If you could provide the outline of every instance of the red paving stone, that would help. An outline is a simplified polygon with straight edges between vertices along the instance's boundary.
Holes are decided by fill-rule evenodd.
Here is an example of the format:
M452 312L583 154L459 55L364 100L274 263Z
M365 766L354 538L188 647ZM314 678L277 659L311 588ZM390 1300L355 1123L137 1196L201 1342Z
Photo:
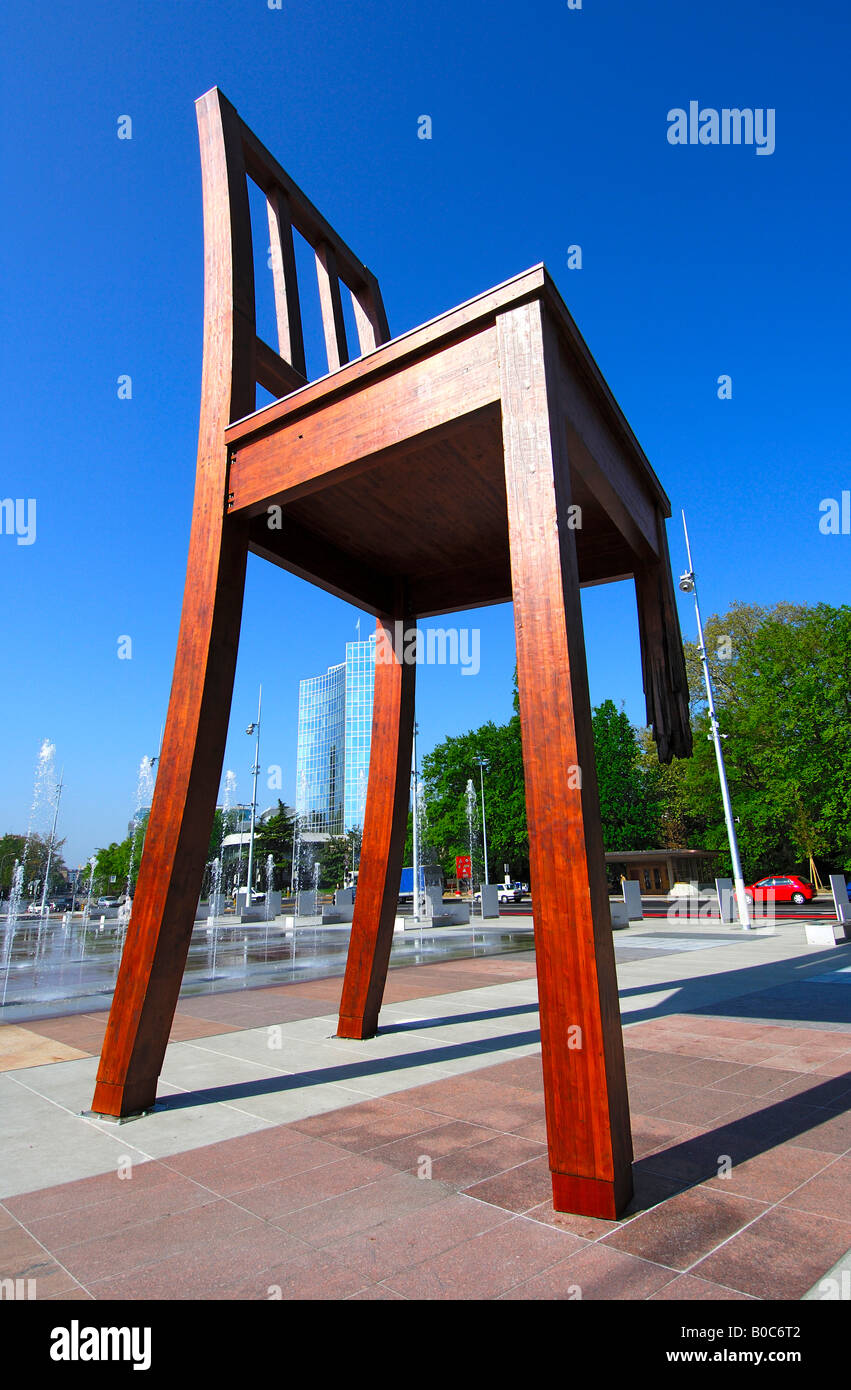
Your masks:
M810 1179L825 1169L825 1165L837 1161L826 1154L786 1143L782 1143L738 1164L734 1164L725 1175L709 1179L704 1185L708 1188L754 1198L762 1202L773 1203L786 1199Z
M825 1219L776 1205L755 1222L697 1265L691 1273L766 1300L798 1300L838 1260L851 1248L851 1224Z
M291 1212L295 1212L374 1183L380 1178L389 1176L396 1170L380 1161L348 1154L344 1157L275 1182L271 1182L239 1192L239 1204L254 1214L274 1222Z
M347 1238L335 1246L335 1251L351 1268L356 1270L364 1283L383 1280L402 1271L418 1265L466 1242L486 1230L502 1226L511 1217L506 1213L460 1195L451 1195L428 1209L426 1222L420 1212L408 1213Z
M489 1299L497 1298L544 1269L553 1267L583 1244L578 1237L520 1218L514 1218L435 1257L421 1262L405 1271L383 1280L390 1288L410 1298L430 1300Z
M711 1192L701 1186L673 1195L660 1205L640 1215L620 1229L603 1238L601 1244L683 1272L765 1212L766 1204L748 1198Z
M266 1141L264 1148L249 1155L243 1150L235 1163L227 1151L228 1140L213 1146L218 1152L212 1155L204 1148L168 1158L165 1162L204 1187L208 1193L238 1198L240 1194L264 1184L270 1184L331 1163L343 1156L338 1146L303 1136L294 1139L289 1133L278 1149L274 1149L274 1138L266 1131L263 1136Z
M650 1297L650 1301L754 1301L753 1296L689 1275L681 1275Z
M837 1159L783 1198L783 1206L828 1217L836 1216L847 1221L851 1220L851 1153ZM816 1158L816 1154L807 1154L812 1161ZM796 1152L796 1146L790 1146L790 1152ZM808 1152L797 1147L798 1154Z
M504 1296L514 1300L594 1300L647 1299L673 1279L675 1271L619 1251L609 1249L599 1243L588 1246L577 1254L518 1285Z
M495 1181L495 1175L526 1172L528 1161L539 1162L543 1159L548 1174L550 1169L546 1165L546 1146L514 1135L499 1134L489 1140L456 1150L451 1154L431 1160L431 1173L433 1178L451 1183L462 1189L467 1189L484 1181ZM486 1201L492 1201L501 1206L510 1206L512 1210L524 1210L542 1199L538 1196L519 1207L483 1193L475 1193Z
M153 1161L134 1165L132 1179L107 1174L10 1198L0 1205L0 1277L36 1277L39 1298L196 1299L590 1299L715 1300L800 1298L851 1245L851 1113L851 1034L684 1014L628 1027L625 1033L635 1149L635 1199L618 1223L552 1211L539 1054L506 1062ZM180 1002L179 1035L186 1038L332 1012L341 981L322 980ZM529 959L497 958L392 971L393 998L409 999L532 975ZM104 1019L91 1015L37 1023L40 1032L77 1048L84 1036L94 1047Z

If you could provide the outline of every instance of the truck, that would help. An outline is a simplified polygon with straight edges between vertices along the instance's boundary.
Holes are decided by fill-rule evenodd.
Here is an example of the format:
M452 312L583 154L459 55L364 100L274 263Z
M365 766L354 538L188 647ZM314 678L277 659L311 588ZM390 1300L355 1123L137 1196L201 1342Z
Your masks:
M424 892L426 888L435 887L443 889L444 881L442 869L437 865L419 865L419 881L420 891ZM414 871L413 866L407 866L402 868L399 895L400 899L413 899L414 887Z

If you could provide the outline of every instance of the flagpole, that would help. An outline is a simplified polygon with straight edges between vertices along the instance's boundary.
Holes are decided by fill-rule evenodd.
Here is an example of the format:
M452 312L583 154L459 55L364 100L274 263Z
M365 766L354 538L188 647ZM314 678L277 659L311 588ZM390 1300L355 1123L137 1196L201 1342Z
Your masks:
M714 699L714 694L709 667L698 600L696 583L684 510L682 514L689 569L680 579L679 586L682 592L693 592L698 634L698 648L706 687L711 731L710 737L714 744L723 806L733 869L735 890L738 906L740 923L744 930L752 930L748 900L746 895L729 790Z

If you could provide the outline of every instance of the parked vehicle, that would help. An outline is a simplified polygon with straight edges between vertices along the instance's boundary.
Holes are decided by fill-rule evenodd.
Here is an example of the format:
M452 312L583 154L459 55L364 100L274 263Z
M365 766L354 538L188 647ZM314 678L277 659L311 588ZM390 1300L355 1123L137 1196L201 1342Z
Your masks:
M499 902L518 902L522 900L524 890L521 884L517 883L499 885Z
M809 882L795 875L767 877L750 886L746 886L745 893L749 903L770 901L776 903L789 902L800 905L811 901L815 896L815 890Z
M442 889L444 885L443 872L439 866L429 865L419 865L420 892L430 887L438 887ZM412 866L402 867L399 894L400 899L413 898L414 888L414 871Z
M498 901L501 903L521 901L523 894L522 889L514 884L508 885L498 884ZM474 902L481 902L481 889L474 894Z

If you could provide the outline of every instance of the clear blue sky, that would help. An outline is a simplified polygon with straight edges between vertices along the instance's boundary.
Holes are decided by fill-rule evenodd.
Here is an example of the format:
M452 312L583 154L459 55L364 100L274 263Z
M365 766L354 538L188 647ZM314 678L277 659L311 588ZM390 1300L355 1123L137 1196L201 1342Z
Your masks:
M851 14L844 0L727 0L699 6L665 0L584 0L580 11L559 0L344 4L318 0L226 0L79 0L71 6L30 2L7 7L0 39L5 307L3 346L4 496L37 499L36 543L0 534L6 637L1 699L0 831L26 828L37 748L53 739L66 781L60 825L69 864L127 831L140 757L155 750L168 699L188 546L201 364L202 225L194 99L216 84L381 280L393 333L401 332L543 259L673 502L669 539L675 570L685 568L678 509L687 510L705 614L744 601L848 602L851 537L821 535L819 501L849 488L849 122L847 101ZM293 800L298 680L342 659L358 613L252 557L226 767L237 771L239 799L249 800L252 747L244 732L264 683L263 765L281 764L285 799ZM420 747L510 713L514 641L510 606L457 617L481 628L482 670L476 678L445 667L423 671L419 692ZM633 586L586 590L584 605L593 703L612 697L637 723L644 720ZM777 149L669 145L667 112L689 105L775 109ZM117 399L117 377L132 374L133 400ZM567 269L567 247L582 245L583 269ZM117 118L132 116L133 140L117 139ZM717 399L719 375L732 376L732 400ZM420 115L432 116L433 139L416 138ZM118 660L118 637L132 637L132 660ZM683 635L693 637L693 608L682 603Z

